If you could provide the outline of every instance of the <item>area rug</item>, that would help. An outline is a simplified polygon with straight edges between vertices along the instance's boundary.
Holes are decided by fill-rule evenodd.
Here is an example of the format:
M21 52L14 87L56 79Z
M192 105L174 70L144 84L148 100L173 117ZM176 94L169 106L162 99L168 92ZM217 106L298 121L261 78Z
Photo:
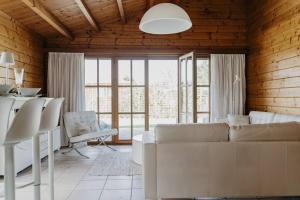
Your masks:
M110 152L106 152L100 153L96 159L96 161L92 168L90 170L88 174L92 176L125 176L138 175L142 175L142 167L132 161L132 153L130 152L124 152L112 151Z

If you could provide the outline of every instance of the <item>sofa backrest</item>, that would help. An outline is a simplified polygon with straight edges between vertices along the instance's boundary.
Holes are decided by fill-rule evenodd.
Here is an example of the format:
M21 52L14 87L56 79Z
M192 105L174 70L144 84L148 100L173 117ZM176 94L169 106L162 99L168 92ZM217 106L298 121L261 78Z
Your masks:
M268 112L255 111L251 111L249 114L250 119L250 123L253 124L258 124L273 123L275 115L274 113Z
M251 124L260 124L271 123L286 122L290 122L295 121L300 122L300 115L279 114L277 113L267 112L255 111L251 111L249 114Z
M291 115L279 114L275 113L274 120L274 122L289 122L293 121L300 122L300 115Z
M225 123L212 123L208 124L188 124L156 125L155 132L156 141L157 143L192 142L213 142L228 141L229 135L229 126Z
M254 124L238 126L231 126L230 129L230 136L229 134L230 141L236 142L243 141L300 141L300 123L298 122L286 122L284 123L280 123L258 124Z

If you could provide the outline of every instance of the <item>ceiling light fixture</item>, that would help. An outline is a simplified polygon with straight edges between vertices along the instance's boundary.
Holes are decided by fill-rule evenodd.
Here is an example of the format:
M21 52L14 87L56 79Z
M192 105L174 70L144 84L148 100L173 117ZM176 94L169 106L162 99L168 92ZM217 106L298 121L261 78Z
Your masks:
M174 4L168 3L160 3L150 8L144 15L141 20L139 27L140 30L147 33L154 34L170 34L179 33L187 30L191 28L192 27L192 23L189 16L188 15L182 8Z

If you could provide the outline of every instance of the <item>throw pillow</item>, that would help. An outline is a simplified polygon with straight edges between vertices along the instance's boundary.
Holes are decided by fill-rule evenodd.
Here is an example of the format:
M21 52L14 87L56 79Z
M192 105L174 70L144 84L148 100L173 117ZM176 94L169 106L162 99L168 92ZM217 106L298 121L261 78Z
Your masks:
M246 125L250 124L250 120L249 116L245 115L237 115L229 114L227 117L228 120L228 124L231 126L237 126Z

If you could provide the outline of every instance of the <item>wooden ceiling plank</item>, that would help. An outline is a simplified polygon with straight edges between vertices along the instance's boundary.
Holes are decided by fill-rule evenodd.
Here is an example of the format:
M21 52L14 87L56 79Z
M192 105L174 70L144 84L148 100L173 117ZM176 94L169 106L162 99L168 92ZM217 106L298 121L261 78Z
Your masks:
M83 1L84 0L75 0L75 1L83 14L92 27L97 31L101 30L100 29L97 23L91 13L87 6Z
M146 8L147 10L153 6L154 4L154 0L146 0Z
M122 22L125 23L126 23L126 18L123 5L122 0L117 0L117 3L118 7Z
M55 29L64 36L72 40L73 40L73 36L69 30L57 19L53 16L53 14L48 11L38 0L22 0L22 2L26 4L30 9L47 22Z

